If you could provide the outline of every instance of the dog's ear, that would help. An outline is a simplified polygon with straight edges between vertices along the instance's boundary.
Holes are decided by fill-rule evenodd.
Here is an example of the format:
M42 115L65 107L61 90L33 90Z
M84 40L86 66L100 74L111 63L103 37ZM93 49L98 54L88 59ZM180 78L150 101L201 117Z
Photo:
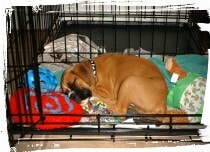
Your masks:
M81 63L75 66L75 67L71 72L86 83L88 86L91 86L93 79L93 75L90 67L88 63L88 61L85 61Z
M61 86L62 92L67 93L71 91L69 87L69 84L72 83L75 78L76 77L80 79L80 81L82 81L89 87L90 87L93 81L93 73L92 73L90 65L89 66L88 61L83 61L85 62L82 62L76 65L72 66L64 71L61 79Z
M71 75L71 71L73 70L73 66L70 67L63 72L61 79L61 84L60 85L63 93L65 93L65 94L71 91L68 85L71 80L72 76Z

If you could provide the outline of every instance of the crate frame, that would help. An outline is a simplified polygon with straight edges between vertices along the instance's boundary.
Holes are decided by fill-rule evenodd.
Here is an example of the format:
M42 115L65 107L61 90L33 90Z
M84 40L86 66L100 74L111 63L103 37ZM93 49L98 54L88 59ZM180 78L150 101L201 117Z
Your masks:
M99 120L104 117L111 116L119 117L122 115L87 115L90 116L96 117L96 128L82 127L84 128L74 128L51 130L45 131L33 129L36 124L44 122L45 115L42 108L41 93L39 80L38 67L41 63L45 63L45 61L39 62L37 56L44 53L44 46L50 42L51 42L54 47L54 41L57 37L61 37L62 33L66 34L65 28L71 25L76 25L76 32L80 34L80 25L85 25L89 24L89 39L93 38L91 33L94 28L94 25L111 26L115 32L115 39L114 50L117 51L117 36L116 32L118 26L123 26L128 32L128 37L131 37L130 26L149 26L153 27L151 49L149 54L145 54L151 57L154 55L162 55L162 61L166 60L165 56L170 55L183 54L177 49L172 53L166 52L166 46L163 46L163 52L155 52L154 45L155 26L165 26L164 37L164 41L166 44L167 26L177 26L177 44L180 27L185 26L191 30L188 37L189 45L193 41L198 48L198 52L193 52L191 49L183 53L195 53L205 55L202 45L199 39L199 34L201 33L196 25L197 18L195 16L200 13L200 11L190 10L179 10L174 14L169 11L165 11L155 12L155 7L149 8L153 11L146 11L140 7L136 7L136 10L132 12L129 6L128 6L126 11L118 12L118 6L111 6L111 13L106 13L103 5L101 5L102 12L92 11L92 6L85 5L86 11L79 11L79 4L75 3L75 4L51 6L43 6L40 12L34 14L32 7L14 7L15 9L11 19L8 15L6 20L9 24L12 20L12 25L8 24L12 32L7 34L8 42L8 77L6 81L7 87L6 101L8 108L10 95L13 91L23 86L22 78L27 71L31 68L34 70L36 91L36 95L38 100L39 114L40 119L36 122L32 122L32 127L25 126L25 125L22 121L18 124L12 122L12 115L9 109L7 109L8 128L11 147L19 141L45 141L60 140L64 141L69 140L86 140L109 140L113 141L120 140L145 141L171 141L194 142L202 142L199 136L199 129L206 127L199 123L175 123L172 121L173 117L201 117L201 114L195 115L171 115L167 114L145 115L141 114L135 115L125 115L132 118L163 117L170 117L170 123L157 124L153 122L146 123L147 127L143 129L123 128L116 128L117 124L115 123L105 123L105 125L111 125L107 128L103 128L104 123ZM52 138L41 139L33 138L34 135L44 135L42 134L55 135L56 139ZM102 39L100 44L105 47L105 41L104 37L106 29L102 28ZM150 125L163 125L168 126L165 128L151 128ZM69 138L61 139L58 138L59 135L69 135ZM178 135L187 137L183 139L175 138ZM69 11L65 12L65 7L74 8L73 10L69 9ZM85 138L74 138L75 135L81 135ZM140 20L142 16L146 17L145 21ZM144 126L146 122L139 122L140 125ZM24 56L28 56L30 60L25 60ZM129 49L131 45L129 38L128 47ZM80 125L86 125L89 123L80 123ZM88 138L89 135L93 135L95 137ZM169 21L175 18L175 22ZM188 128L185 129L181 128L184 126ZM162 19L161 21L157 22L158 19ZM24 42L29 39L28 43ZM121 18L120 22L117 18ZM138 56L142 56L140 52ZM76 63L80 63L79 59ZM19 138L15 138L17 134ZM54 63L57 61L51 61ZM30 135L28 139L27 135ZM139 8L140 12L137 11Z

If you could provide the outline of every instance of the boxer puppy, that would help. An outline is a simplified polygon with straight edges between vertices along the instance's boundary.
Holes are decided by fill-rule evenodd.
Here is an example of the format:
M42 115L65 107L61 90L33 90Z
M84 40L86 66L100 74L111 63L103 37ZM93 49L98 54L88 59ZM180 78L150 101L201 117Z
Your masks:
M126 114L129 106L133 107L138 113L143 114L162 114L166 113L166 97L168 92L164 77L159 69L152 62L148 60L143 58L130 55L126 55L110 53L106 53L97 57L92 60L85 60L80 63L70 67L64 71L62 76L61 85L62 91L78 102L89 97L93 96L98 98L103 101L107 104L110 111L114 114Z

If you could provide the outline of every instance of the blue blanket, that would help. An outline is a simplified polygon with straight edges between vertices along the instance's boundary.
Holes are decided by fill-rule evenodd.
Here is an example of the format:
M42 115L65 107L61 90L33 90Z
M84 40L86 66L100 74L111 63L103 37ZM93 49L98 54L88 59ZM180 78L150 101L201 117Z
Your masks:
M204 56L200 55L191 54L189 55L179 55L175 57L175 58L177 62L182 68L188 72L193 73L197 73L202 77L207 78L208 62L208 58Z
M192 73L196 73L200 75L202 77L207 78L208 60L208 58L204 56L200 55L191 54L187 55L177 55L175 58L178 64L186 71ZM160 60L160 59L153 57L151 57L150 60L151 61L156 64L156 66L160 69L164 76L167 84L168 88L171 89L173 85L170 81L171 77L165 68L165 63Z

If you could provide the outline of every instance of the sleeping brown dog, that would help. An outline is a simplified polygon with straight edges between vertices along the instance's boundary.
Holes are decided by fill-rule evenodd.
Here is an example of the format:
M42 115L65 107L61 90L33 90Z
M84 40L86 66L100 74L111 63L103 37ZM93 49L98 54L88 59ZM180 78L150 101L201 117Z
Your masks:
M166 113L166 97L168 92L166 84L163 76L159 69L153 63L146 59L134 56L110 53L106 53L97 57L92 60L88 60L84 61L65 70L62 77L61 86L63 92L68 94L78 102L89 97L93 96L98 98L103 101L107 104L110 111L114 114L126 114L129 106L135 109L138 113L143 114L161 114Z

